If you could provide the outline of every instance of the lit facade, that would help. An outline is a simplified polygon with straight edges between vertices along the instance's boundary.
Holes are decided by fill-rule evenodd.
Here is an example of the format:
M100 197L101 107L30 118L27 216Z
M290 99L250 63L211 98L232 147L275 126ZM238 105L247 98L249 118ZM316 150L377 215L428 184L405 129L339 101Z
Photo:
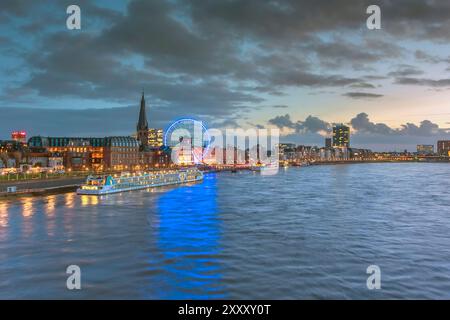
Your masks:
M76 171L91 170L103 170L103 161L105 142L105 138L92 138L70 137L46 137L36 136L30 138L28 141L29 148L33 150L42 150L51 154L58 154L62 155L65 168Z
M417 153L421 155L429 155L434 153L434 145L417 145Z
M105 169L117 171L128 170L135 170L140 168L139 141L132 137L105 137L104 161Z
M15 167L18 169L24 158L24 154L27 152L26 148L24 144L20 142L12 140L7 140L5 141L0 141L0 167L4 168L8 168Z
M333 127L333 147L349 148L350 144L350 129L349 127L342 124Z
M287 162L295 160L297 155L296 150L296 145L292 143L280 143L278 146L279 157L279 161L287 161Z
M437 151L439 155L449 156L450 158L450 140L442 140L437 142Z
M162 147L163 145L163 130L161 129L150 128L149 130L148 128L148 146L151 147Z

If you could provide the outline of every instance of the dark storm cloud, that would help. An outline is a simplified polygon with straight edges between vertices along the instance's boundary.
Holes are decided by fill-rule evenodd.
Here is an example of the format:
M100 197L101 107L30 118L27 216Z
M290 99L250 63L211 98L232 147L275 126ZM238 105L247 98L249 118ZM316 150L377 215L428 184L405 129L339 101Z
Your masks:
M316 117L310 115L303 121L292 121L289 114L285 114L268 120L268 123L276 126L281 129L286 128L294 129L296 133L303 133L301 134L310 133L315 133L323 131L328 132L331 130L331 124Z
M448 19L450 12L450 3L447 1L400 0L398 1L382 1L383 19L384 28L394 35L400 37L417 39L422 40L424 39L441 41L450 39L450 35L447 31L450 26L450 22Z
M28 135L53 135L75 136L79 135L86 136L101 136L114 133L130 134L135 125L136 119L137 106L133 108L96 109L86 110L63 110L43 109L21 108L0 108L0 112L2 116L2 136L8 136L10 132L19 128L32 128ZM129 133L125 132L124 128L129 128Z
M422 120L424 121L421 121L419 126L416 125L412 123L408 123L401 126L403 127L398 131L407 135L420 136L430 136L438 134L441 130L440 130L438 125L431 122L432 121L426 120Z
M438 79L438 80L423 78L401 77L395 80L395 84L408 85L426 86L433 87L450 87L450 79Z
M355 88L368 89L372 89L377 88L374 85L366 82L358 82L360 83L355 83L351 85L350 86L350 87Z
M370 146L375 150L383 150L388 151L406 149L410 151L416 151L416 144L436 144L436 141L450 139L450 130L442 128L428 120L421 121L419 125L407 123L398 128L391 128L385 124L381 123L374 123L369 120L367 114L361 113L351 120L352 128L358 131L352 134L351 140L353 145L360 145L365 147Z
M219 28L230 28L235 32L244 33L255 39L266 39L279 43L286 40L292 41L304 40L303 37L313 32L327 31L332 30L338 31L350 28L357 28L361 26L361 12L365 12L367 6L364 1L348 1L345 6L339 1L310 1L306 0L274 1L245 0L247 1L190 1L193 19L200 25L212 30Z
M192 15L201 25L205 25L209 28L226 27L231 28L240 33L245 32L258 39L269 39L277 43L286 39L292 41L298 40L306 34L323 31L329 31L340 32L365 28L365 19L361 19L361 13L365 13L367 7L372 4L379 4L382 9L383 31L396 36L420 39L431 39L448 40L450 35L447 31L449 27L450 4L446 1L405 0L391 1L380 1L373 3L373 1L347 0L344 5L342 1L334 0L324 0L312 1L308 0L268 1L262 2L258 0L232 1L192 1L190 7L193 13Z
M429 54L421 50L416 50L415 55L416 59L424 61L430 63L438 63L443 61L444 60L440 58Z
M381 60L394 59L403 55L403 49L396 44L387 42L381 38L375 38L370 40L366 40L361 43L355 44L347 41L339 37L338 37L331 42L323 42L317 39L308 44L308 48L313 50L319 59L319 62L325 66L336 68L347 68L351 65L355 70L367 68L370 64Z
M327 43L316 43L313 48L313 49L320 59L322 61L331 66L338 66L344 64L351 64L357 62L371 62L375 61L379 59L377 52L372 52L363 47L358 46L350 43L344 42L343 40L340 40Z
M0 16L6 16L19 18L25 20L17 26L22 31L32 33L40 32L50 26L59 25L65 28L65 23L67 16L65 15L66 9L70 4L75 4L82 8L82 13L87 12L88 18L82 20L85 27L93 27L98 26L98 20L108 21L110 22L116 20L120 17L120 13L114 10L98 6L91 0L78 0L74 3L70 1L52 0L41 1L19 0L2 0L0 3ZM56 14L57 11L61 14Z
M403 124L400 128L392 128L383 123L375 123L370 120L368 114L364 113L360 113L351 119L349 123L353 129L353 133L362 135L371 134L386 136L400 135L403 136L421 136L423 137L439 135L449 135L448 129L442 128L428 120L422 120L418 126L412 123ZM277 116L267 121L269 124L274 125L281 129L286 128L295 129L297 133L308 133L331 132L333 124L316 117L310 115L303 121L300 120L296 121L292 120L289 114Z
M354 129L362 133L371 133L387 135L391 134L395 131L389 127L385 124L381 123L374 123L370 121L367 114L365 113L359 113L355 118L351 119L350 123Z
M2 0L0 3L0 14L11 15L17 16L18 15L23 15L27 13L31 6L35 5L36 4L31 1L23 0Z
M101 137L111 135L130 135L134 133L136 123L139 110L138 103L134 106L115 108L82 109L80 110L68 109L64 110L46 109L24 108L0 108L2 124L0 128L0 135L7 138L13 130L26 129L29 136L35 135L64 136L96 136ZM149 119L149 125L153 127L163 128L179 115L173 112L169 109L147 107L147 111L152 113Z
M282 96L291 87L308 87L322 89L348 87L370 89L376 88L370 81L384 79L386 75L372 73L375 64L402 57L406 51L389 38L447 40L450 11L450 4L443 2L411 0L390 1L382 2L383 20L382 35L368 33L365 24L367 16L365 10L371 1L348 0L345 4L336 0L301 0L271 1L249 0L223 1L146 1L140 0L130 1L126 11L122 12L96 5L90 0L77 1L82 9L82 30L71 32L65 30L65 15L46 19L55 12L65 12L66 2L56 1L39 2L5 0L0 3L1 15L26 20L18 27L30 31L29 36L36 44L32 50L21 56L30 74L22 81L13 82L3 95L3 105L16 102L11 92L33 92L41 97L55 98L66 97L118 102L127 105L133 103L138 92L144 87L150 102L180 114L186 113L230 119L264 102L264 95ZM431 80L407 78L419 74L406 70L388 75L397 78L398 83L409 82L414 85L444 86ZM382 96L375 93L348 92L346 96L353 98L374 98ZM353 71L370 70L372 74L362 77L355 75ZM416 53L417 59L426 58L422 53ZM36 12L37 2L43 11Z
M234 58L229 56L230 52L233 48L225 41L217 41L211 37L216 36L211 33L195 32L175 17L177 8L174 3L161 1L132 1L128 8L128 14L111 28L105 31L99 40L106 47L115 52L130 52L141 55L149 60L146 61L148 67L173 72L181 72L191 74L223 74L228 58L235 62ZM224 63L215 63L222 59Z
M210 114L219 115L228 114L239 109L243 102L250 102L257 103L262 101L260 97L241 91L237 91L228 86L227 82L214 79L207 81L195 78L189 78L185 80L183 76L175 75L166 75L146 72L131 65L121 63L117 57L109 52L108 46L96 45L96 38L89 35L65 36L60 33L46 39L43 45L44 48L54 48L59 44L63 44L58 51L54 49L29 56L36 69L31 79L26 83L26 87L38 91L40 95L51 97L65 96L98 99L108 96L111 101L126 102L136 99L138 90L144 87L150 101L162 104L170 104L171 108L176 108L180 111L185 110L198 115Z
M323 131L326 132L330 132L332 127L331 124L316 117L310 115L303 121L298 121L297 123L296 130L297 132L308 133L315 133Z
M372 99L384 97L383 96L382 94L378 94L362 92L349 92L342 95L344 96L355 99Z
M274 118L268 120L268 123L276 126L280 128L293 128L295 124L292 121L289 114L284 114L286 115L277 116Z
M316 37L313 33L327 30L342 31L358 28L364 25L366 4L360 0L344 6L338 1L323 1L319 3L308 1L284 1L280 2L242 1L223 2L131 1L126 14L122 15L112 10L92 5L87 0L79 4L89 19L106 17L112 24L95 32L90 27L82 33L71 36L66 32L48 36L43 45L28 61L34 72L26 85L35 89L43 96L70 95L74 96L129 100L132 94L124 92L133 86L134 90L154 81L166 81L158 78L161 74L174 76L188 75L194 82L200 80L206 82L217 76L222 81L252 81L258 84L254 88L264 88L274 94L280 94L284 86L343 86L360 82L360 79L339 74L320 74L308 69L310 57L299 58L302 51L313 54L324 65L338 65L375 62L386 56L398 56L402 50L392 44L366 40L363 46L347 42L338 37L325 42ZM146 66L139 73L134 66L124 66L122 62L135 56ZM22 10L22 5L11 2L8 11L15 12ZM35 58L43 51L47 53L42 58ZM183 86L181 78L177 78L177 85ZM263 53L253 48L265 49ZM245 43L250 49L242 49Z
M397 66L397 69L388 73L388 76L395 77L405 77L409 76L420 75L424 73L423 71L414 66L405 64L400 64L402 65Z
M408 123L401 125L401 128L397 129L393 129L385 124L381 123L374 123L370 121L368 115L365 113L360 113L354 118L350 121L353 128L362 133L388 135L420 136L424 137L428 136L443 135L448 134L447 130L439 127L438 125L428 120L421 121L419 126L412 123Z
M318 87L323 87L344 86L359 82L360 82L360 79L356 78L345 77L337 75L322 75L293 70L284 72L275 70L270 75L270 80L272 85L279 86L295 86Z

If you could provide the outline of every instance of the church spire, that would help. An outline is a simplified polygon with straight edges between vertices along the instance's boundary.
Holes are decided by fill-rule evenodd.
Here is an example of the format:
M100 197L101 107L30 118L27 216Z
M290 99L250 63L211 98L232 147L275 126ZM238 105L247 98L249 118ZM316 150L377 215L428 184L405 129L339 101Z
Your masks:
M146 107L145 103L144 90L143 90L140 104L140 108L139 117L137 125L137 137L140 142L141 146L145 147L146 146L148 145L148 124L146 114Z
M144 129L144 128L148 129L148 124L146 116L146 108L145 101L144 92L143 90L142 94L140 106L139 118L137 126L137 130Z

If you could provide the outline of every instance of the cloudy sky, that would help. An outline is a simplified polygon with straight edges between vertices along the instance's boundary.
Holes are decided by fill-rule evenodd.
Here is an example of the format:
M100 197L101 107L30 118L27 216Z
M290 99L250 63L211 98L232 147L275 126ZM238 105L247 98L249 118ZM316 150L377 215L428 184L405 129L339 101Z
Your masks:
M346 123L352 126L352 145L380 150L413 150L418 143L435 144L438 139L450 138L450 0L403 0L387 1L290 0L282 1L246 0L197 1L192 0L66 1L0 0L0 138L7 139L11 130L24 129L31 135L102 136L134 133L141 90L145 90L150 126L166 128L175 119L191 116L203 121L210 127L279 127L283 133L282 141L320 145L334 123ZM371 3L381 6L382 30L369 30L366 26L366 9ZM66 7L77 3L81 9L81 30L68 30L66 26Z

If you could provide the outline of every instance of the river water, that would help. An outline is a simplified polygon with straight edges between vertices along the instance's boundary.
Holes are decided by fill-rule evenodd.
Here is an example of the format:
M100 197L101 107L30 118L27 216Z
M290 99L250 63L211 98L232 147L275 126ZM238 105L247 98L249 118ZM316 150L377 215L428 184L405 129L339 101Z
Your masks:
M203 183L131 192L102 197L78 196L72 193L0 202L0 298L125 299L310 299L450 298L450 164L395 163L391 164L362 164L323 166L281 169L277 175L267 176L249 172L207 174ZM77 264L81 270L81 290L67 290L66 285L66 267ZM369 290L366 286L368 265L377 265L381 271L381 289Z

